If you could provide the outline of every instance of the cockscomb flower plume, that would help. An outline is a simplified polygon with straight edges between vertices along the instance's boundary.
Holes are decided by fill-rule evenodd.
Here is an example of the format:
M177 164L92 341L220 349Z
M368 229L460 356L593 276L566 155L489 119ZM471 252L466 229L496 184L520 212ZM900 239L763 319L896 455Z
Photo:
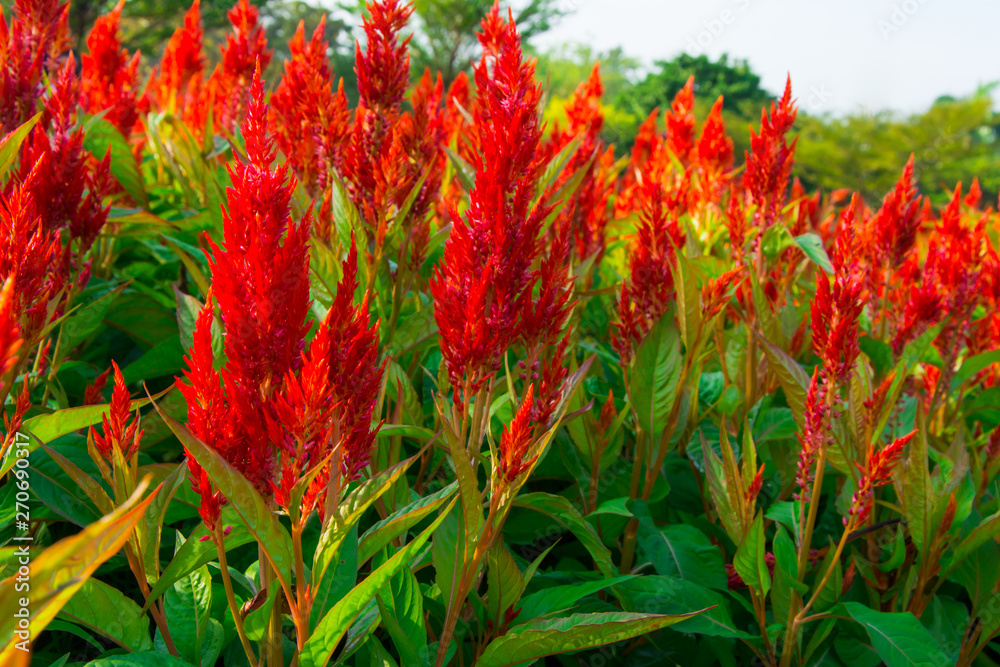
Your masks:
M864 209L859 197L855 193L851 204L842 217L833 257L834 273L833 281L822 271L818 272L816 294L811 306L812 320L813 346L816 353L822 360L825 377L836 385L840 385L848 379L853 370L856 359L860 353L859 344L858 321L864 305L864 277L859 259L859 250L854 240L856 228L863 226Z
M337 489L356 479L370 462L379 425L372 427L386 362L378 362L378 322L370 326L366 296L358 306L354 302L357 280L358 259L356 246L352 241L350 252L343 264L343 277L338 286L335 299L303 357L302 369L297 378L291 371L286 376L285 390L276 400L276 420L271 425L273 441L284 444L280 482L274 485L276 500L286 507L291 489L304 471L330 458L310 484L304 498L303 514L317 508L323 517L325 496L330 482L331 468L338 474Z
M534 80L534 65L523 60L519 38L512 20L501 20L497 3L483 21L484 31L480 38L485 53L474 71L480 97L474 116L482 154L477 162L475 185L470 194L470 205L465 219L452 212L453 229L430 286L436 303L435 314L442 340L442 352L452 385L457 389L466 386L473 392L498 368L504 351L516 337L521 301L532 280L531 263L536 254L539 228L550 207L544 204L532 206L537 176L534 166L540 138L537 108L542 92Z
M788 181L793 164L793 159L797 138L788 143L786 136L795 121L797 110L791 97L791 84L789 76L782 98L776 103L771 104L770 114L763 110L759 135L751 127L750 134L751 150L746 153L746 169L743 182L752 203L758 207L757 213L761 234L772 225L784 205Z
M367 3L368 14L364 20L363 25L366 38L366 48L362 50L360 43L356 43L355 66L361 105L378 115L387 116L398 114L408 84L409 74L409 56L407 50L410 37L399 39L399 33L406 25L414 8L397 0L378 0Z
M527 458L533 439L533 428L530 418L534 404L533 385L529 385L521 405L509 426L505 426L498 446L499 452L498 460L499 470L498 477L504 485L512 484L520 474L529 469L537 457Z
M7 373L15 366L23 342L20 337L19 314L16 309L15 298L15 279L12 275L4 279L3 287L0 291L0 388L5 394L9 387L5 381Z
M203 32L200 15L200 0L195 0L184 17L183 24L176 29L168 42L158 68L153 74L150 85L154 96L161 108L171 108L183 118L188 105L193 104L194 100L189 98L196 94L204 71L206 61L203 51Z
M331 87L332 78L327 54L328 44L324 38L326 23L324 15L315 29L310 40L306 42L304 25L301 21L289 45L291 56L285 63L284 74L271 99L271 107L275 117L275 135L278 146L287 157L299 180L313 198L322 199L330 183L330 168L339 168L342 146L349 135L350 115L341 79L336 94Z
M128 138L139 119L139 113L146 105L145 97L139 97L140 87L138 72L140 55L137 51L131 58L122 47L119 32L121 12L125 1L121 0L110 13L97 18L87 40L88 53L81 56L81 90L85 107L92 115L106 110L105 118L117 127Z
M251 97L242 131L245 138L247 162L239 161L229 169L232 186L228 191L228 210L223 211L224 248L207 238L214 296L225 331L225 367L217 374L212 363L211 332L214 304L207 304L198 321L186 375L191 384L180 388L188 400L188 421L193 433L219 452L254 484L259 492L269 496L274 475L274 451L268 435L268 417L273 415L273 400L288 372L299 369L309 303L308 257L307 248L311 223L308 216L297 223L290 220L290 198L294 182L289 182L287 166L271 167L276 151L268 133L267 112L258 63L251 85ZM202 476L195 465L191 472L197 487ZM200 488L204 501L210 489Z
M916 430L906 435L896 439L891 443L880 449L876 449L873 445L869 445L865 465L856 464L861 474L859 485L852 498L849 513L843 520L845 526L858 526L864 524L870 515L873 506L874 496L874 491L877 487L886 485L892 482L892 474L893 468L902 455L904 446L915 436Z
M103 435L92 427L90 433L94 446L99 454L109 463L113 465L117 454L127 460L132 458L137 452L144 432L138 430L139 422L138 416L131 420L131 403L130 394L125 384L124 377L118 365L113 360L114 380L114 387L109 413L102 415Z
M239 0L227 15L234 31L227 35L225 45L221 46L221 61L212 74L203 94L209 97L214 105L214 116L219 126L230 132L242 123L247 113L248 90L251 86L255 68L266 69L272 57L272 51L268 49L265 31L259 22L259 11L257 7L249 4L248 0Z
M674 302L674 267L677 249L685 246L685 234L678 220L677 202L670 197L664 185L663 162L652 158L644 165L637 191L638 219L635 237L630 245L629 276L622 284L619 297L619 315L612 343L620 355L622 366L630 363L635 349Z
M694 115L694 78L692 74L688 79L683 87L677 94L672 102L670 111L666 115L666 146L685 166L690 160L695 148L695 137L696 123Z
M832 441L830 430L830 422L831 414L827 394L829 388L820 378L820 368L816 367L806 397L803 431L797 435L801 445L796 478L796 482L799 489L796 498L805 502L809 501L811 494L816 471L814 469L819 453L827 448Z

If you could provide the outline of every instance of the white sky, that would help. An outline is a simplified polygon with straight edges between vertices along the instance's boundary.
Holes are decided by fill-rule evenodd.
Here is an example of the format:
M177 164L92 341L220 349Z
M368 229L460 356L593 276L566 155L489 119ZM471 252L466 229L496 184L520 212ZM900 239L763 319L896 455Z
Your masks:
M575 10L550 32L535 38L536 47L547 48L570 42L584 43L601 52L618 46L645 64L672 57L682 51L697 54L700 50L714 59L723 53L747 59L768 92L781 93L787 71L791 73L794 95L803 109L812 113L840 113L888 109L905 113L922 111L941 95L965 96L981 85L1000 79L1000 42L996 32L1000 22L1000 2L994 0L690 0L558 0L567 8Z

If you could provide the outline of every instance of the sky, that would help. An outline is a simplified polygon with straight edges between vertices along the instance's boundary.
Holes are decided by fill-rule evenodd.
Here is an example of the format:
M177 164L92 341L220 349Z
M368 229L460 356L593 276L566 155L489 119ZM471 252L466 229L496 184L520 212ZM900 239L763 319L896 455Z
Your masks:
M982 85L1000 80L1000 48L995 31L1000 22L1000 3L996 0L659 0L558 0L563 8L573 10L548 33L537 37L533 43L543 49L571 42L584 43L601 52L621 45L626 53L647 65L658 59L668 59L682 52L716 58L723 53L749 61L752 70L761 76L764 89L780 94L789 72L800 107L814 114L830 113L836 115L889 110L904 114L923 111L940 95L966 96Z

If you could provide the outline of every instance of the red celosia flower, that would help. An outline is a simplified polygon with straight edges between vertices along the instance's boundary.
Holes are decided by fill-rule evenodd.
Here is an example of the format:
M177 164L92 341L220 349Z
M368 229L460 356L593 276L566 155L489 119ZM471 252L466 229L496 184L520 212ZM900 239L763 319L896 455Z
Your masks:
M145 97L139 97L138 71L140 55L137 51L130 59L127 50L121 48L119 33L120 16L125 0L120 1L109 14L98 17L87 39L88 53L81 56L81 89L84 106L92 114L106 110L105 118L117 127L126 137L130 136L134 127L138 121L139 113L146 105Z
M629 278L622 283L619 302L619 317L613 342L623 365L629 363L634 350L674 301L674 283L673 272L677 249L684 247L685 235L678 219L678 201L670 196L663 184L665 164L658 159L651 159L644 166L638 190L639 219L629 258Z
M248 91L252 84L255 68L258 63L261 70L266 69L272 57L272 51L268 49L265 31L259 23L259 11L257 7L249 4L248 0L238 0L237 4L228 12L227 16L234 30L226 36L226 44L221 47L221 62L212 73L207 86L201 91L212 106L216 125L232 133L237 126L241 125L247 113ZM204 118L199 118L195 126L200 127L204 122Z
M861 478L858 489L853 496L848 516L843 519L844 526L856 526L864 523L870 514L872 509L875 488L889 484L892 480L892 468L902 455L903 448L917 432L913 431L907 435L896 439L882 449L877 450L869 444L865 465L856 464L861 474Z
M755 216L759 223L761 235L772 225L784 205L788 178L792 168L796 139L789 144L786 140L786 135L794 123L797 112L791 97L791 85L789 76L783 96L776 104L772 102L770 114L762 110L760 135L751 128L751 151L746 153L746 169L743 182L750 199L758 208Z
M725 125L722 115L723 99L721 95L714 104L702 128L702 132L694 149L693 158L697 163L701 177L700 188L702 192L701 197L703 201L711 201L717 199L732 167L733 159L733 141L726 133Z
M398 34L406 25L413 10L412 5L402 3L398 0L376 0L367 3L368 14L363 23L366 39L366 48L362 51L360 43L356 44L355 66L361 105L379 116L390 116L398 114L407 87L409 76L409 59L407 48L410 38L399 39Z
M510 425L505 426L499 444L499 472L498 477L504 485L513 483L520 474L531 467L537 457L526 459L532 442L533 428L530 417L534 406L533 385L529 385L521 405Z
M480 96L474 115L482 153L476 164L476 183L470 195L470 206L465 220L453 213L453 230L444 250L444 262L438 266L430 287L435 299L435 315L442 338L442 353L453 386L477 391L482 382L498 368L503 353L516 336L523 295L532 282L531 263L536 254L540 225L550 208L546 205L532 206L537 175L533 168L540 137L537 109L542 90L533 81L534 65L524 62L513 20L502 21L496 4L483 22L484 56L474 72Z
M9 25L0 8L0 133L8 133L28 120L36 111L36 104L43 91L43 77L69 44L68 15L69 3L56 0L15 0L13 16Z
M820 380L820 368L816 367L806 397L804 423L801 433L797 435L801 445L796 481L800 491L795 497L804 502L808 501L812 493L812 486L815 476L814 466L820 451L825 449L832 441L830 430L830 410L827 393L830 390L825 382Z
M666 137L667 147L682 164L687 165L693 155L695 144L694 91L694 76L692 75L676 95L666 116Z
M212 365L211 330L213 306L208 304L199 319L186 374L192 385L180 388L189 402L188 419L192 432L216 450L253 483L261 494L270 494L274 473L274 451L268 435L268 418L273 416L273 398L288 372L301 366L301 350L307 327L305 319L309 306L309 291L307 246L310 229L309 217L296 224L289 220L290 198L294 182L289 182L287 164L271 169L276 151L267 130L267 111L258 63L252 82L247 116L242 128L248 159L228 168L233 185L228 191L228 211L223 211L224 249L208 239L214 294L225 330L225 366L219 374ZM215 503L209 488L201 488L205 503ZM196 465L191 472L195 485L202 485Z
M841 225L832 259L834 266L834 278L832 284L825 272L820 271L817 276L816 295L811 306L814 349L823 362L823 367L827 378L837 386L848 380L860 351L859 346L858 322L863 306L863 285L864 277L858 256L859 252L855 238L855 229L863 226L863 205L855 193L851 205L842 216Z
M378 427L371 427L386 363L378 364L377 325L369 327L367 296L360 305L354 305L354 294L357 287L357 248L352 244L335 300L304 356L299 377L290 372L286 375L285 391L276 399L276 418L271 425L273 440L283 444L281 480L275 487L276 500L286 508L290 491L303 472L318 464L332 451L343 483L355 480L370 461ZM315 508L322 512L331 466L330 461L310 485L303 502L304 515Z
M4 281L3 286L0 290L0 379L4 378L16 363L23 342L20 337L19 314L15 302L15 276L8 276ZM0 381L0 388L7 389Z
M59 258L61 247L58 230L49 229L44 226L35 204L34 193L44 172L44 162L47 158L43 156L20 184L11 181L8 185L9 191L0 197L0 224L5 232L0 238L0 274L5 280L12 279L17 286L14 296L13 312L23 317L21 335L31 345L46 323L51 299L61 287L62 281Z
M103 197L111 192L113 187L110 172L110 149L99 163L89 158L83 147L83 133L76 120L79 95L73 60L69 57L55 80L51 94L46 98L42 124L34 128L22 148L18 179L29 186L35 209L48 230L69 229L71 239L80 241L75 250L81 257L88 249L106 222L109 206L103 206ZM33 178L28 178L29 172L37 172ZM70 257L68 253L63 261L68 261Z
M104 391L108 377L113 367L110 367L98 375L92 383L85 388L83 405L96 405L104 402Z
M552 186L552 191L556 191L577 174L580 169L587 168L579 184L569 201L565 202L551 229L556 239L571 238L578 257L583 260L595 254L600 258L605 246L605 230L609 216L608 204L613 186L609 174L614 162L613 149L604 147L600 134L605 120L600 101L604 91L599 72L599 65L595 64L589 79L578 86L572 97L565 105L568 123L564 131L556 124L542 151L545 161L551 160L573 140L579 138L580 142L574 154Z
M312 197L321 199L330 185L330 168L339 168L342 146L348 136L350 119L342 79L336 94L331 87L332 76L327 55L328 45L324 37L326 24L324 15L309 41L305 41L304 25L301 21L293 38L289 43L291 58L286 61L284 74L270 101L277 122L275 134L278 146L287 157L297 177Z
M173 110L177 115L183 118L188 107L195 104L193 97L197 94L205 66L205 58L203 52L203 33L200 16L200 0L194 0L184 19L183 25L177 28L168 42L158 68L154 71L150 84L157 102L161 108Z
M109 462L114 463L114 452L120 452L125 459L130 459L137 453L143 432L138 430L139 422L138 415L130 422L131 410L131 399L122 374L117 364L113 361L115 381L109 413L102 415L103 425L103 436L92 427L90 433L97 451Z

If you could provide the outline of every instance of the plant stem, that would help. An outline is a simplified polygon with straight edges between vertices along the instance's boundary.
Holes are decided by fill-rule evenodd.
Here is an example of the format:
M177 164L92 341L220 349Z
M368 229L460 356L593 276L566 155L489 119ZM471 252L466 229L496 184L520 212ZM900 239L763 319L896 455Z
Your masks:
M217 550L224 588L226 593L228 603L233 616L238 636L251 666L258 664L249 640L245 633L243 619L234 594L230 575L228 570L222 525L217 522L213 533L213 537Z

